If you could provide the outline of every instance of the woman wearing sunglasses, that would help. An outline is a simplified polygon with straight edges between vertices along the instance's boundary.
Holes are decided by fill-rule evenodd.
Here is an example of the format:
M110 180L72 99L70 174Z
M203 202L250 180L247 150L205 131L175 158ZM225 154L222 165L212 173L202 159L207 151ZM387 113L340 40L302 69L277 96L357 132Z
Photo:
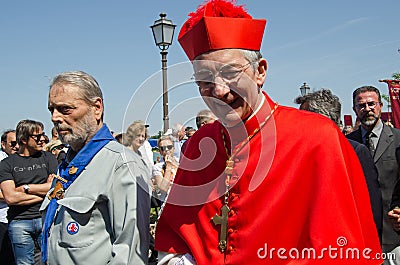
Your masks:
M173 155L174 153L174 144L173 139L169 136L161 136L158 141L158 147L160 151L163 161L155 164L152 169L152 180L156 191L159 195L159 199L162 201L165 201L167 195L176 173L178 166L178 162Z

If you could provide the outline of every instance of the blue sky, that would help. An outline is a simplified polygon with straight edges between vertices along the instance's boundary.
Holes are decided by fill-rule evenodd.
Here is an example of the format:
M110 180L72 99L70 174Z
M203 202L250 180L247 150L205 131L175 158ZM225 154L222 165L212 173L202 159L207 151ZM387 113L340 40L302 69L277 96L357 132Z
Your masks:
M105 121L111 129L118 132L124 130L133 120L144 119L150 124L150 134L162 129L161 84L161 57L154 43L150 27L163 11L177 26L173 43L168 52L168 70L170 113L170 125L179 122L194 126L193 118L200 109L204 108L195 86L190 81L190 73L187 59L176 38L181 26L187 18L188 13L194 11L202 1L155 0L138 2L130 0L53 1L47 0L29 1L16 0L0 2L0 88L2 94L0 108L1 118L0 129L14 128L19 120L28 118L42 121L45 125L45 131L49 133L52 126L47 108L48 80L60 72L72 70L82 70L94 76L100 84L105 97ZM253 18L267 18L267 24L261 51L269 64L268 75L264 90L275 100L281 104L297 107L292 101L299 95L299 88L305 81L314 90L329 88L341 99L343 114L353 114L351 107L351 92L361 85L374 85L387 95L387 86L377 80L388 78L395 72L400 72L400 41L398 11L400 7L400 0L364 1L359 0L313 1L280 1L252 0L237 2L244 4Z

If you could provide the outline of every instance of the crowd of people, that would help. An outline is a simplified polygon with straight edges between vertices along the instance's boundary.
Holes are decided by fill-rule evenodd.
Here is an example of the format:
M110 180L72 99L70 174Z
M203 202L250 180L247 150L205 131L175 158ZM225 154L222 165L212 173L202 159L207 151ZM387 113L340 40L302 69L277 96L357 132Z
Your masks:
M70 127L73 132L78 134L59 137L57 126L53 127L51 131L51 140L44 132L44 126L40 121L28 120L22 120L17 124L17 128L4 131L1 137L2 150L0 154L1 158L0 173L1 192L0 203L0 229L1 254L0 264L42 264L41 259L43 238L42 229L42 212L52 198L64 199L64 187L57 191L57 183L72 183L73 179L63 179L61 171L66 166L64 161L71 156L71 152L77 152L69 145L76 142L67 142L69 137L73 138L79 136L79 128ZM125 132L113 135L103 126L103 133L108 140L118 142L135 153L141 158L139 166L147 169L149 176L148 182L150 185L152 198L157 202L152 206L158 212L165 200L179 165L179 157L174 156L175 146L183 147L196 130L189 126L185 127L181 124L176 124L170 134L165 134L159 138L157 148L152 148L147 140L147 125L141 119L132 123ZM201 110L197 116L199 127L212 122L216 119L209 110ZM83 72L63 72L60 84L71 78L92 78ZM162 158L161 162L154 160L153 152L158 152ZM154 235L150 235L148 247L154 248ZM157 259L157 254L147 261L152 265ZM69 210L74 210L77 205L68 205ZM56 180L52 191L49 185ZM147 185L144 178L142 184ZM74 227L80 226L78 221ZM57 167L61 168L57 174ZM78 174L79 169L73 174ZM43 203L43 208L38 210ZM184 131L184 136L180 133ZM81 164L81 160L76 166ZM70 220L78 220L74 218Z
M208 109L200 110L196 118L197 129L178 123L158 138L156 148L152 148L148 141L147 124L143 120L132 121L126 131L114 135L104 122L104 100L100 86L93 76L81 71L69 71L58 74L50 84L47 106L54 126L51 139L45 136L43 122L26 119L19 121L15 129L5 131L1 137L0 188L0 264L63 264L133 264L201 265L211 264L400 264L400 131L380 120L383 106L380 91L372 86L360 86L352 94L353 109L360 124L349 132L342 131L340 99L327 88L294 99L300 109L279 105L263 90L268 64L260 52L266 20L252 18L244 8L229 0L209 0L192 13L182 27L178 39L193 67L195 82ZM156 211L155 232L151 230L150 215ZM159 156L153 156L154 149L159 152Z

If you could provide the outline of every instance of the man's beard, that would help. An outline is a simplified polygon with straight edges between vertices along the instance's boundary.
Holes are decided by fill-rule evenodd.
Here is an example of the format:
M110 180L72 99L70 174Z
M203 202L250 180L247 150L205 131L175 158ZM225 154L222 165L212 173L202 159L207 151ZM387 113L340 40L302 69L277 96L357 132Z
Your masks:
M59 134L60 140L64 143L70 145L74 151L79 151L86 143L90 138L94 136L97 130L97 123L92 113L88 112L85 116L83 116L81 120L79 120L74 128L68 126L56 125L57 130L61 129L62 130L67 130L70 132L67 134Z
M367 126L371 126L375 125L378 121L380 117L380 115L378 114L372 113L374 112L370 112L366 114L365 114L360 120L363 125ZM373 117L373 119L370 118Z

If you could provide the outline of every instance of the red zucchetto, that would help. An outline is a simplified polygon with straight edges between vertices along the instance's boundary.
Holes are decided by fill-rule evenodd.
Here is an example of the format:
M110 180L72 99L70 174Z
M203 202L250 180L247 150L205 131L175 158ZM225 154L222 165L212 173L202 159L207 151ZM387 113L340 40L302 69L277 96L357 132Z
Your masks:
M247 13L243 7L234 5L236 1L222 0L211 0L206 3L198 7L196 11L189 14L189 18L182 27L178 37L179 42L190 60L194 60L197 56L206 52L213 50L236 48L258 51L259 52L266 23L266 19L254 19Z

